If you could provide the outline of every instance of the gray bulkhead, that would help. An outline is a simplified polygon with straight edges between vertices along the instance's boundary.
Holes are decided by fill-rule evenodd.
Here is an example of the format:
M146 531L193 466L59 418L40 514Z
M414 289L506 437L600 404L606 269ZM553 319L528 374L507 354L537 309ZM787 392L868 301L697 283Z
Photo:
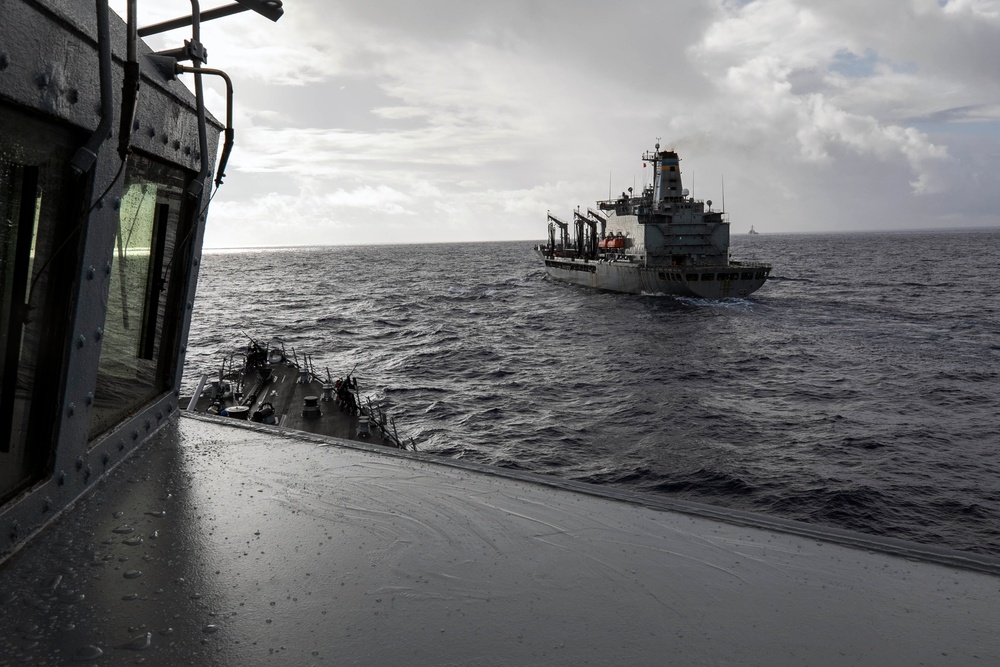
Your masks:
M150 49L138 42L140 77L128 161L122 162L118 149L128 38L125 22L97 4L59 0L0 0L0 211L5 223L2 239L3 329L0 344L4 366L3 401L7 414L0 424L0 556L14 549L89 489L178 411L180 381L198 271L211 178L221 126L209 117L201 137L196 99L182 82L167 78L149 62Z

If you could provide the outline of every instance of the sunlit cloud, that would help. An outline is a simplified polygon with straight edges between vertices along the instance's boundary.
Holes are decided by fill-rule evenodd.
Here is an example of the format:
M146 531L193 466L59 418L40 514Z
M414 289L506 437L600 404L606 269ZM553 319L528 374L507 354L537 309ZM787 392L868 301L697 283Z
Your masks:
M564 213L647 179L638 157L658 139L681 152L686 179L700 196L719 198L723 175L736 231L751 224L769 231L999 223L1000 197L1000 91L994 72L1000 53L1000 0L906 0L896 3L829 3L824 0L684 1L662 6L633 0L611 4L521 1L489 4L436 0L426 3L289 0L277 25L249 13L205 25L203 35L212 65L230 71L236 86L237 141L225 184L214 201L208 242L217 244L255 228L254 238L267 238L269 228L294 243L318 243L541 238L547 210ZM179 0L141 6L142 24L183 14L190 4ZM217 117L226 111L219 87L212 81L207 103ZM182 29L154 39L154 49L177 45L188 35Z

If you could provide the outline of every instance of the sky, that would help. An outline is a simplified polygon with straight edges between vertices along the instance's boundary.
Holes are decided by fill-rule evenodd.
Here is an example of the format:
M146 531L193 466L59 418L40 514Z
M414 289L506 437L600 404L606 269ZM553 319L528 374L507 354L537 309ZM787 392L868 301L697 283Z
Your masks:
M251 12L204 24L202 34L211 66L226 70L234 81L236 143L224 183L211 204L206 241L207 247L396 243L544 239L548 210L563 219L631 186L638 190L650 178L640 156L656 144L679 152L685 187L697 198L725 205L735 235L754 228L763 233L998 227L1000 217L1000 0L615 0L506 0L502 3L461 0L284 0L285 14L276 24ZM139 26L190 13L189 1L139 2ZM187 28L149 39L155 49L178 47L191 34ZM225 118L224 90L209 78L208 106L217 118ZM111 0L112 7L124 16L125 0ZM203 1L202 10L222 4Z

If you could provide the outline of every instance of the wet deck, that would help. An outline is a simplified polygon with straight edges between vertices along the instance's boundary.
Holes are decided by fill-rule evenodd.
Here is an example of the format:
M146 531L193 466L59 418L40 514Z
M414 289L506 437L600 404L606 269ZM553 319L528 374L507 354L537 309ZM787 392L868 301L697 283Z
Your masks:
M186 416L165 427L149 444L111 473L95 492L0 567L0 663L65 664L76 658L95 664L336 665L603 665L997 664L1000 660L1000 578L995 560L973 559L980 571L941 564L964 556L936 551L937 564L918 559L924 548L836 532L832 539L856 542L864 549L826 541L820 528L788 533L781 522L724 511L513 472L491 474L476 466L386 448L331 446L326 438L286 435L258 425L238 425Z

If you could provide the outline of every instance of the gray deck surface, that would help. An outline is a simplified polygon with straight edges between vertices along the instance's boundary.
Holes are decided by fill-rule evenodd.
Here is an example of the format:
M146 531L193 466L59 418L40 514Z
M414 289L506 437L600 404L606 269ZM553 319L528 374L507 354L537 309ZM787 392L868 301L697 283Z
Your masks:
M164 428L147 446L113 472L97 491L0 566L0 663L85 664L356 665L1000 665L1000 577L789 534L649 507L532 481L531 475L502 476L433 461L433 456L323 445L320 440L185 416Z

